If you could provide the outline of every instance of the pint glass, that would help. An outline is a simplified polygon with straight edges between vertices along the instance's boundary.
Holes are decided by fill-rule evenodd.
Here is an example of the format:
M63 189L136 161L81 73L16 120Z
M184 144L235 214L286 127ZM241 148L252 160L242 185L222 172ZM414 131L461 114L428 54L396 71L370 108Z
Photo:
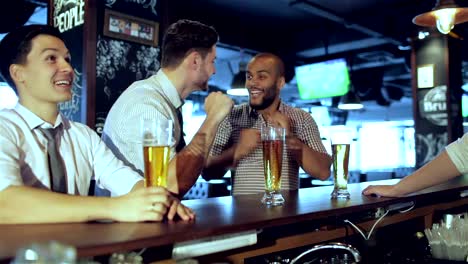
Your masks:
M333 169L334 189L331 195L333 199L334 198L345 199L349 199L350 195L347 188L348 180L348 176L349 156L351 139L350 135L343 131L339 131L341 132L332 134L331 139L331 143L333 163Z
M170 148L172 141L173 125L171 120L159 119L143 119L141 122L141 126L143 150L144 165L145 185L147 187L154 186L167 187L168 166L170 159Z
M261 129L261 138L263 150L264 175L265 179L265 193L262 199L263 204L275 206L284 204L284 199L281 193L281 179L282 161L285 138L285 129L280 127L262 126Z

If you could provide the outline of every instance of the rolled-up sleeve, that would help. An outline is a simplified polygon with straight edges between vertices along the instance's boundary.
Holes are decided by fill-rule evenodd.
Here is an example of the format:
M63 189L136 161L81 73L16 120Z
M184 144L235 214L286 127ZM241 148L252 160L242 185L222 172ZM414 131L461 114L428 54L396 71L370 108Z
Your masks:
M210 156L217 156L219 155L228 148L229 140L231 136L232 132L232 126L230 122L230 118L228 117L223 120L220 124L218 128L217 132L210 151Z
M459 172L463 174L468 173L468 133L462 137L450 144L446 147L446 150L450 158L455 165Z
M124 165L124 163L115 156L112 152L98 136L94 131L90 130L90 136L93 149L94 172L96 183L99 187L109 190L112 196L120 196L129 193L135 184L143 179L139 174L129 167Z
M0 126L0 131L2 131L0 134L0 191L1 191L12 185L23 185L20 170L20 152L18 147L15 143L15 138L12 133L10 133L9 129L1 125Z
M298 125L299 130L297 135L299 139L303 142L310 148L318 152L328 154L321 140L320 133L317 125L315 121L310 114L304 113L302 116L301 121Z

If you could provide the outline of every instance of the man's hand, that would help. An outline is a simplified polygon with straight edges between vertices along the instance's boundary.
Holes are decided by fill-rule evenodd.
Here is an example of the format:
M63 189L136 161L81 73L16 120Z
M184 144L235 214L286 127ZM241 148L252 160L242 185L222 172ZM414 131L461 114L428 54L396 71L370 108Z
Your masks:
M401 194L397 193L395 186L396 185L371 185L364 189L362 193L365 195L383 196L386 197L398 197L402 196Z
M177 208L180 201L164 188L160 187L151 187L147 188L139 188L125 195L112 199L111 204L111 208L108 209L113 211L113 220L125 222L156 221L162 221L171 206L176 206L177 212L182 219L186 220L190 219L190 214L191 210L182 205L181 209ZM172 219L176 213L171 213L171 217Z
M213 119L217 123L221 122L228 114L231 110L234 104L234 103L230 97L220 92L211 92L205 100L205 111L207 115L207 119Z
M233 161L234 165L241 159L249 154L259 145L261 141L260 136L260 132L256 129L243 129L240 133L240 137L235 147Z
M177 199L173 199L169 211L167 215L168 220L173 220L176 214L183 220L188 221L186 220L191 220L195 218L195 213L189 208L184 205Z
M307 147L300 139L295 136L291 134L290 133L287 137L286 135L286 145L289 152L296 157L296 159L302 167L302 152L304 147Z
M275 112L268 114L264 115L265 120L275 126L278 126L284 128L287 136L290 135L291 131L290 126L290 121L288 117L282 113L278 111L275 111Z

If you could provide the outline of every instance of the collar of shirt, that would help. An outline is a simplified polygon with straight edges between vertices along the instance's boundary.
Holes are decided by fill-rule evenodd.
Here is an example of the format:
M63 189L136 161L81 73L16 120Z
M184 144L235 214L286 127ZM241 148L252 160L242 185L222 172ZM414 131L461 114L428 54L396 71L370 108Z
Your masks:
M164 93L168 98L172 104L176 109L180 108L183 104L184 102L180 97L180 96L177 91L177 90L173 84L169 79L165 73L164 73L161 68L156 74L154 77L161 85L160 87L161 87Z
M63 122L62 117L60 112L58 115L55 123L53 126L43 120L27 108L18 103L15 107L14 109L25 121L31 130L32 130L38 127L47 128L55 128L62 124Z

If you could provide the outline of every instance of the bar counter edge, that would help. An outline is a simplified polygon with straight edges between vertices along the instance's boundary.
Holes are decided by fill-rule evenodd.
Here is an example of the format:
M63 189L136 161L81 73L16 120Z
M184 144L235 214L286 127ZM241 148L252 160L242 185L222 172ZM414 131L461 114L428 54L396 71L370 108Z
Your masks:
M115 252L129 251L144 248L170 246L174 243L251 230L258 230L276 228L339 217L343 218L350 217L356 219L375 212L379 208L385 210L397 205L405 206L414 203L414 213L419 208L419 213L412 214L428 218L426 225L432 224L432 214L434 210L468 205L468 198L464 197L468 189L468 176L461 176L448 182L404 197L394 198L380 198L361 195L362 190L370 184L392 184L399 180L357 183L348 185L351 196L350 200L334 200L329 198L333 187L329 186L308 188L295 191L284 191L283 195L286 201L284 205L275 207L268 207L261 204L260 200L263 194L232 196L183 201L184 204L192 208L197 214L195 221L168 221L160 223L116 223L102 222L55 224L13 225L0 225L0 262L5 263L13 258L17 250L34 242L41 243L53 240L76 247L79 257L85 257L111 254ZM311 239L300 238L304 243L317 242L321 238ZM271 250L282 249L281 243L275 246L271 246ZM269 251L263 250L253 249L258 253ZM327 233L328 238L333 238L332 233ZM245 257L239 251L236 256ZM393 219L397 219L403 218L399 216ZM373 222L367 221L369 225Z

